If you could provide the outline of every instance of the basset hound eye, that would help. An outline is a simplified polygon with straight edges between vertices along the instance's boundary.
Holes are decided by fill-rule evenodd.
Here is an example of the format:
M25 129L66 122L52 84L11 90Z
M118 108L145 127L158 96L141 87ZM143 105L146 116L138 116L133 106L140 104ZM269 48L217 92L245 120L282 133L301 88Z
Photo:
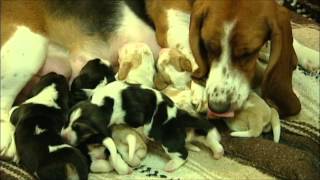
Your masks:
M243 51L240 53L233 53L233 59L243 61L251 60L253 56L254 57L259 52L259 48L252 50L248 50L248 49L244 51Z

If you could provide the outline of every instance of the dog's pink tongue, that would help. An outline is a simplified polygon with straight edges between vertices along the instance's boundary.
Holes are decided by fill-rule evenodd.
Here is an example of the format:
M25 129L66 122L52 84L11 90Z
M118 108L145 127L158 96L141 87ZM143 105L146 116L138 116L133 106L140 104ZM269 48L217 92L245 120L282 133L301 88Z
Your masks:
M209 118L212 117L224 117L229 118L234 117L234 111L230 111L222 113L219 113L212 111L209 109L207 113L207 115Z

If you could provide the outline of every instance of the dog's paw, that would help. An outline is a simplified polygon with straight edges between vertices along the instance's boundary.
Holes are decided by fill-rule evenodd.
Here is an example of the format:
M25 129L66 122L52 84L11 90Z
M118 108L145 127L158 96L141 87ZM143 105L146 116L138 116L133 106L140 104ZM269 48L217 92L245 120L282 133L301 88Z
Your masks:
M198 152L202 150L198 147L199 146L194 145L191 143L186 143L186 148L191 151Z
M93 161L90 166L90 171L94 173L106 173L112 171L113 169L112 165L106 160L102 159L98 159L98 160Z
M194 108L196 112L200 113L202 112L206 112L207 110L206 106L207 102L207 100L205 94L205 88L202 86L192 81L191 84L191 97L192 95L191 103Z
M175 159L171 159L166 165L165 164L164 171L168 172L172 172L174 171L183 165L186 161L182 159L178 158L173 158Z
M0 155L5 158L12 161L17 162L18 160L18 158L16 152L16 148L14 138L14 133L15 127L8 121L1 120L0 123L0 139L1 137L0 144Z
M224 151L223 147L220 143L221 138L219 133L215 127L214 129L210 130L207 135L206 139L206 143L205 145L209 147L212 150L214 159L219 159L224 155Z
M213 154L214 159L218 159L222 158L224 154L224 150L222 145L220 143L214 147Z

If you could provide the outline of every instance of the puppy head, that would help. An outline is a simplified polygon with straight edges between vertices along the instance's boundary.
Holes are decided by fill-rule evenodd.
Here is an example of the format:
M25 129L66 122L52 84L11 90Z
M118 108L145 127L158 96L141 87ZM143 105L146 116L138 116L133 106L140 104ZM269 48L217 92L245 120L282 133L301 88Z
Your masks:
M88 139L94 135L98 133L99 132L95 129L95 125L92 119L94 119L99 112L99 110L97 106L90 103L90 102L86 101L82 101L74 106L70 111L68 120L61 132L62 137L69 143L72 145L77 145L84 142Z
M29 98L35 97L41 93L44 94L39 96L45 96L45 98L53 98L58 107L66 111L68 107L69 95L69 88L67 80L63 75L60 75L54 72L51 72L41 77L40 81L34 86ZM40 97L36 99L40 101L44 98ZM28 102L28 101L29 100L25 101ZM33 103L38 103L36 102L35 102Z
M240 109L247 98L249 94L250 84L254 76L259 51L265 42L270 38L272 42L272 47L270 61L262 82L262 94L269 104L275 106L284 115L296 114L300 109L300 104L297 98L292 91L292 72L296 65L296 57L292 45L292 35L289 16L285 9L279 6L276 2L272 1L240 0L235 3L231 0L219 1L218 0L206 1L198 0L194 3L191 17L190 32L190 42L192 51L199 66L198 70L194 72L193 77L198 78L205 78L208 74L206 91L208 95L208 101L209 110L216 113L218 115Z
M149 86L153 86L152 80L154 76L155 73L154 64L155 63L151 49L145 44L143 43L129 43L125 45L119 50L119 64L118 79L121 80L125 80L130 83L135 83L144 84L148 83Z
M112 109L114 101L110 99L105 98L102 106L97 106L99 105L93 104L88 100L82 101L75 105L70 111L68 119L61 133L65 140L69 143L73 145L77 145L81 143L85 142L89 139L94 136L102 136L100 135L109 136L110 134L107 125L108 125L112 114Z
M176 49L172 49L166 48L161 50L159 54L159 58L157 62L157 68L158 72L154 80L156 88L161 90L162 89L171 84L174 87L182 90L186 88L186 87L190 87L191 80L191 76L192 68L191 63L181 52Z
M73 81L71 85L71 97L70 104L73 105L82 100L85 100L91 95L85 92L86 89L93 89L97 87L99 85L105 85L111 82L115 81L115 74L110 66L101 60L99 59L95 59L88 61L86 65L82 68L79 74Z

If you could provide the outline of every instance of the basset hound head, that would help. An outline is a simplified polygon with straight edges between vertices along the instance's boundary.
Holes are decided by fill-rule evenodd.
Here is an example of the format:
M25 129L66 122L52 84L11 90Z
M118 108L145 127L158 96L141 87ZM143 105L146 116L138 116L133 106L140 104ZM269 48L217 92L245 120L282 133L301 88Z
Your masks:
M265 44L267 40L271 40L271 49L269 63L264 73L261 86L262 90L262 96L268 104L278 110L281 117L298 114L301 108L300 101L294 93L292 87L292 73L297 64L297 58L293 46L292 30L290 23L290 16L289 12L274 1L240 0L235 1L231 0L212 0L208 1L202 0L196 0L193 5L190 27L190 42L192 51L200 68L192 74L194 78L207 78L206 89L209 110L217 114L235 111L241 107L248 97L250 90L250 85L254 77L259 50Z

